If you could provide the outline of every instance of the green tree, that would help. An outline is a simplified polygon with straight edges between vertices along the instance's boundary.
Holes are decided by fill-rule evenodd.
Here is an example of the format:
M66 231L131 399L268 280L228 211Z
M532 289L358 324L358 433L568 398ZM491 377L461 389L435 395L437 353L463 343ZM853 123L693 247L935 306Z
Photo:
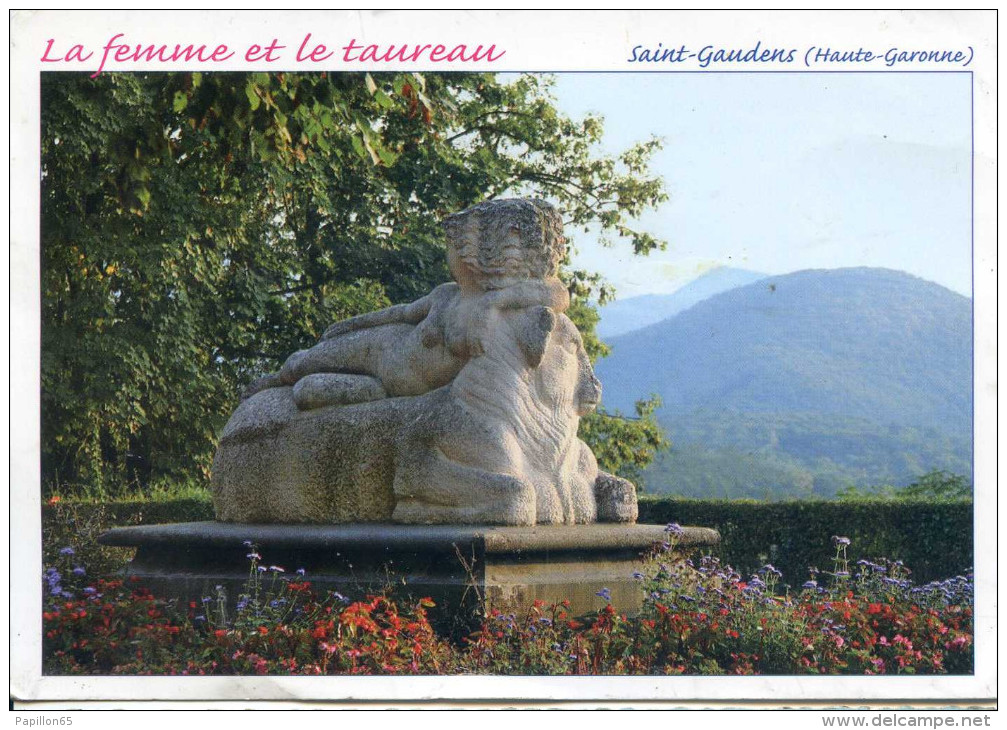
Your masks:
M901 487L885 485L863 489L851 486L840 491L836 496L841 500L878 499L896 499L909 498L942 501L954 501L967 500L973 498L973 487L968 477L936 469L923 474L907 486Z
M941 470L933 470L923 475L900 491L901 495L909 497L922 497L943 500L953 500L970 499L973 495L973 488L969 478L963 475L954 474Z
M505 82L491 74L170 74L45 74L42 78L42 475L47 482L111 486L207 472L216 435L249 379L276 368L289 352L313 343L331 321L417 297L448 278L439 223L443 216L483 200L504 195L534 195L549 199L563 211L569 233L586 231L625 242L641 255L664 244L631 224L640 213L666 199L662 182L649 173L648 160L660 141L649 139L614 157L598 153L603 123L593 115L574 121L556 111L548 77L529 75ZM575 302L573 311L595 357L605 350L592 331L589 295L606 295L599 279L585 272L565 271ZM585 424L585 437L603 454L606 440L631 438L652 428L645 413L640 423L596 416ZM625 465L602 458L603 465L616 471Z

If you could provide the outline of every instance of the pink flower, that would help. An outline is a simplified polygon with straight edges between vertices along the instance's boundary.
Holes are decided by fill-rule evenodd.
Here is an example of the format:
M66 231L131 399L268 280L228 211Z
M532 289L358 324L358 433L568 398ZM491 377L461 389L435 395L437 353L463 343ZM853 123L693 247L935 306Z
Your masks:
M951 649L959 649L963 648L969 644L969 638L964 635L960 635L945 644L946 648Z

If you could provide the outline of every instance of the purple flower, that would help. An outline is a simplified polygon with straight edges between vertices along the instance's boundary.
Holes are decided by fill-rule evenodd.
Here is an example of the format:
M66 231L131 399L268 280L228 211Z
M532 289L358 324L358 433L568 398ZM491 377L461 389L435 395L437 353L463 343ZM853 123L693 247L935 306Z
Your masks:
M250 560L261 560L261 555L256 552L252 552L248 554L247 553L246 558Z
M600 597L607 601L611 601L611 593L609 588L602 588L600 591L596 592L596 596Z
M306 572L304 568L299 568L296 570L296 574L300 576L304 576Z
M633 578L637 580L642 580L646 577L641 572L637 571L635 571L632 575Z
M670 534L676 536L681 536L684 532L683 528L677 523L671 522L663 529Z
M338 592L332 591L331 595L338 601L342 603L347 604L351 601L346 597Z
M805 582L802 587L806 589L814 589L818 587L817 582L813 580L808 580L810 581Z
M72 571L73 574L79 576L83 576L87 573L84 568L80 566L75 566Z
M281 567L274 565L269 566L269 571L275 572L282 573L286 571Z
M834 545L839 546L850 546L851 542L850 538L846 537L837 536L833 536L832 539Z
M83 592L88 595L93 595L96 593L96 589L93 587L84 587Z
M242 543L244 547L248 548L252 548L253 544L251 540L246 540Z
M74 548L68 546L60 549L59 554L62 555L71 556L75 554Z

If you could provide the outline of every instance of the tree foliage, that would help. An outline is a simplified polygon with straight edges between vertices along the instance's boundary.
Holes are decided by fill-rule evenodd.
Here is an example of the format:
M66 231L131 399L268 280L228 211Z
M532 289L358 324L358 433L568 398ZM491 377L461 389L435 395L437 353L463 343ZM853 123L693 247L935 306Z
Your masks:
M592 231L626 242L640 255L664 244L631 224L642 211L665 200L662 182L648 173L648 159L661 143L649 139L614 157L598 153L603 123L597 116L571 120L555 109L548 77L526 75L506 82L490 74L169 74L42 75L42 476L47 482L115 485L206 472L220 428L250 378L276 368L288 353L315 342L329 322L417 297L448 278L439 223L444 216L480 201L505 195L534 195L549 199L563 212L569 233ZM603 353L586 300L602 283L588 272L565 271L576 304L572 310L595 356ZM632 426L604 429L599 416L585 437L630 438Z
M642 492L645 486L643 472L660 451L667 449L670 445L654 414L660 403L660 398L654 398L638 401L635 406L636 417L625 417L618 411L611 413L601 410L584 418L581 422L580 435L592 448L602 468L635 482Z
M837 496L841 500L847 501L864 500L899 500L912 499L955 502L973 499L973 487L969 478L963 475L951 473L943 470L935 469L920 476L907 486L897 487L886 485L864 488L852 486L840 491Z

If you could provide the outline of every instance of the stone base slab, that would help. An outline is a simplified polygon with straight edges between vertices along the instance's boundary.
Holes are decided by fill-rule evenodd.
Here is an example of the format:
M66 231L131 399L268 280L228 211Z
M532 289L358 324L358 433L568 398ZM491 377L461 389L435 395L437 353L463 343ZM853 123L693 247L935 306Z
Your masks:
M432 616L473 616L496 609L506 612L522 611L538 599L550 603L570 600L570 615L589 613L606 605L596 593L607 587L616 610L630 614L639 608L642 593L633 576L646 552L669 537L661 525L595 525L515 527L469 526L428 526L385 524L315 525L261 525L212 522L196 522L116 528L99 537L101 544L138 549L126 575L136 576L156 594L188 600L215 595L215 586L222 585L233 603L249 576L248 540L256 545L264 566L280 565L289 577L301 567L316 591L335 590L353 599L388 589L400 599L432 597L439 607ZM721 539L714 529L687 526L675 542L682 549L712 546Z

